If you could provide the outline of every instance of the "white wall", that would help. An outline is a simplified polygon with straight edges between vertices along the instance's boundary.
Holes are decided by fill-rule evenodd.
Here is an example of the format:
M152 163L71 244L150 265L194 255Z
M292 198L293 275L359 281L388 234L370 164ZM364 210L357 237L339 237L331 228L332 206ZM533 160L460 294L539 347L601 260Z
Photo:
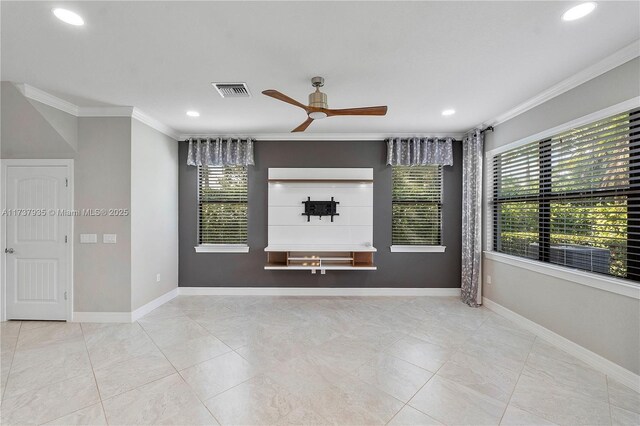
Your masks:
M484 296L497 303L614 362L635 373L640 375L640 301L636 299L516 267L485 258L483 262ZM635 97L640 95L640 59L634 59L496 127L494 134L488 134L485 147L488 151ZM487 284L487 275L492 277L492 284ZM485 181L485 194L489 192Z
M176 141L138 121L133 119L132 124L131 152L131 309L134 310L177 287L178 276L178 145ZM160 273L160 282L156 281L156 275Z

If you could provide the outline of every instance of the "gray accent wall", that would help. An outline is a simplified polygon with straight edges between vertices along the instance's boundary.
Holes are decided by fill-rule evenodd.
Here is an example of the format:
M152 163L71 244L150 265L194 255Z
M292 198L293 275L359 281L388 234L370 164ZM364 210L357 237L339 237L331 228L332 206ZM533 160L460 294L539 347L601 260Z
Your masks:
M196 167L186 165L187 143L179 143L179 286L186 287L405 287L432 288L455 288L460 286L461 206L461 144L454 143L454 166L444 166L443 243L446 247L445 253L391 253L391 200L392 192L391 167L386 166L386 146L385 142L337 141L258 141L255 145L256 167L249 167L249 254L194 253L197 242L197 180ZM266 271L262 268L266 262L267 228L267 175L269 167L372 167L374 174L374 245L379 251L374 255L378 271L327 271L326 275L317 274L313 275L308 271Z
M612 361L636 374L640 374L640 300L590 287L580 283L579 279L568 281L485 258L483 262L484 292L485 297ZM499 147L619 103L640 95L640 59L634 59L496 127L495 132L487 136L486 151ZM492 284L486 283L489 275L492 279Z

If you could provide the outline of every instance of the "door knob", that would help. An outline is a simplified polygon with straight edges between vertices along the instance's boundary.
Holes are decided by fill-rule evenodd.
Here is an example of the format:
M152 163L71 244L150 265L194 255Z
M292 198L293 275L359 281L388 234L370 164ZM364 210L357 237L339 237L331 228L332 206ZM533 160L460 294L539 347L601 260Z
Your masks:
M12 254L14 253L14 249L12 248L5 248L5 253Z

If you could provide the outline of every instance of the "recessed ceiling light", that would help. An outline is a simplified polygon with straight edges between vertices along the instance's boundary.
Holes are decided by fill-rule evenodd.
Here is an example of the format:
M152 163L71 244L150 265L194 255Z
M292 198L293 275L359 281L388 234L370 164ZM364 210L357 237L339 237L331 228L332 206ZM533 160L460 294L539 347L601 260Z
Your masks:
M571 21L579 19L584 17L592 12L596 8L597 4L594 2L586 2L575 6L569 9L561 16L564 21Z
M56 17L62 21L68 24L76 26L80 26L84 25L84 21L82 17L76 13L69 10L60 8L55 8L57 9L53 9L53 12Z
M442 111L442 115L445 116L450 116L454 114L455 114L456 111L453 109L446 109Z
M200 115L200 113L196 111L187 111L186 114L191 117L199 117Z

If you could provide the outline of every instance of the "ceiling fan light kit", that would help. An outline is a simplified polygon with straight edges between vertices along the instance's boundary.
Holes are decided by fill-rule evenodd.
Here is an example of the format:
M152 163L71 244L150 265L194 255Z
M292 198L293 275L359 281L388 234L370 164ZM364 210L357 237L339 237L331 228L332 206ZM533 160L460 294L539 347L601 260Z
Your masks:
M309 95L309 101L307 106L291 98L276 90L270 89L261 92L265 95L304 109L308 116L307 120L293 130L291 132L303 132L315 120L338 115L355 115L382 116L386 115L387 110L387 106L364 107L360 108L334 109L328 109L327 95L320 91L320 87L324 86L324 78L317 76L311 79L312 85L316 90Z

